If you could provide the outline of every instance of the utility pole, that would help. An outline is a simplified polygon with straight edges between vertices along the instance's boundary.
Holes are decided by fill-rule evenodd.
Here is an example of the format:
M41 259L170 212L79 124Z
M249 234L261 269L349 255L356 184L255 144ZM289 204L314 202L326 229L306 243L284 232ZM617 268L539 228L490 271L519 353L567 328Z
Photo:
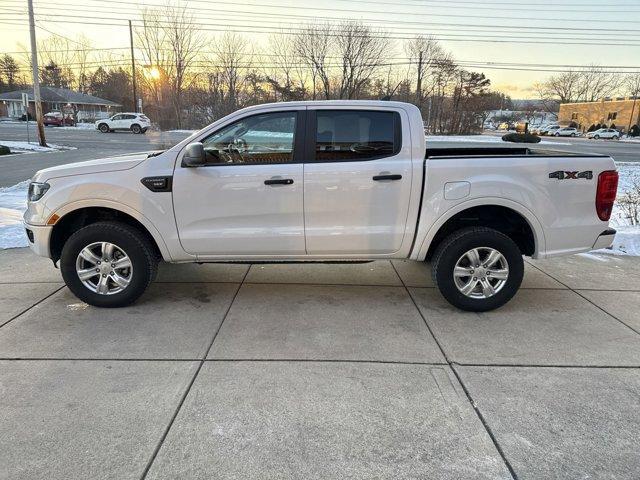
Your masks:
M418 107L422 112L422 75L423 51L419 52L418 62L417 75L416 93L417 99Z
M33 4L33 0L28 0L28 12L29 18L30 36L32 63L33 85L34 93L34 101L39 142L40 146L47 147L45 136L41 101L40 89L37 50L34 15Z
M138 112L138 102L137 95L136 76L135 64L134 49L132 28L132 22L130 19L128 22L129 26L130 42L132 73L133 99L134 107L134 112Z

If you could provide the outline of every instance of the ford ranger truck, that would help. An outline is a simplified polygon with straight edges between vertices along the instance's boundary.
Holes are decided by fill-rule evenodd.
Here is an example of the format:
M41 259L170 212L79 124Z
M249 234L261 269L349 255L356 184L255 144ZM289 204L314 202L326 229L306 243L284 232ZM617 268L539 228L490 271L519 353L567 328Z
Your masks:
M528 148L427 148L420 111L410 104L378 101L322 101L269 104L249 107L222 118L163 152L141 153L48 168L35 173L29 188L25 227L33 251L58 263L67 286L80 300L98 307L120 307L136 301L155 278L158 262L342 262L405 259L432 263L432 278L446 300L463 310L486 311L502 306L512 298L520 286L524 268L523 256L540 259L610 247L615 234L608 224L616 194L618 177L613 160L606 156L535 151Z

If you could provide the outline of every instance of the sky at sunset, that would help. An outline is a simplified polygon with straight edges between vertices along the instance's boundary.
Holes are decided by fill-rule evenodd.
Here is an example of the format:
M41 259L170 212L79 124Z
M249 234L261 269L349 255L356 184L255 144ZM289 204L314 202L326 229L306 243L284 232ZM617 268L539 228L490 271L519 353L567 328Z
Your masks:
M385 31L394 38L397 46L392 58L401 59L405 56L401 47L402 39L418 35L433 35L461 62L466 62L470 70L482 71L492 80L493 88L508 93L514 98L536 97L531 88L533 84L551 74L576 66L597 64L624 72L640 71L640 0L541 0L534 2L505 2L497 0L400 0L396 2L380 0L275 1L267 0L227 0L219 1L191 0L183 2L197 15L197 22L212 38L226 29L239 31L258 46L264 44L270 32L288 30L315 21L358 20ZM161 5L163 0L146 0L139 2L124 0L108 2L93 0L35 0L38 38L46 38L51 32L73 38L80 33L91 39L96 48L111 49L123 58L128 55L128 30L126 20L139 21L143 5ZM0 52L17 52L29 44L25 0L0 0Z

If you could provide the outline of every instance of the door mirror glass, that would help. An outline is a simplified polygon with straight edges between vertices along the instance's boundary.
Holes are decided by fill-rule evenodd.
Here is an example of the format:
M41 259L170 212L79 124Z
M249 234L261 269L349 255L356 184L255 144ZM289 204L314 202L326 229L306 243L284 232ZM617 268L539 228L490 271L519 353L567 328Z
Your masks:
M206 164L206 156L203 144L199 142L189 144L186 148L182 160L182 167L197 167Z

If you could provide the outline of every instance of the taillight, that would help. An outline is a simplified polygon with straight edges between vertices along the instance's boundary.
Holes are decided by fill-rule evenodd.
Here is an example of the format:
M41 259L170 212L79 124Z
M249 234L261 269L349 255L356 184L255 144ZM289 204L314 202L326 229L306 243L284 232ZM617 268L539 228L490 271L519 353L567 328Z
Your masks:
M616 196L618 183L618 172L612 170L599 173L596 196L596 210L599 218L603 221L608 221L611 215Z

